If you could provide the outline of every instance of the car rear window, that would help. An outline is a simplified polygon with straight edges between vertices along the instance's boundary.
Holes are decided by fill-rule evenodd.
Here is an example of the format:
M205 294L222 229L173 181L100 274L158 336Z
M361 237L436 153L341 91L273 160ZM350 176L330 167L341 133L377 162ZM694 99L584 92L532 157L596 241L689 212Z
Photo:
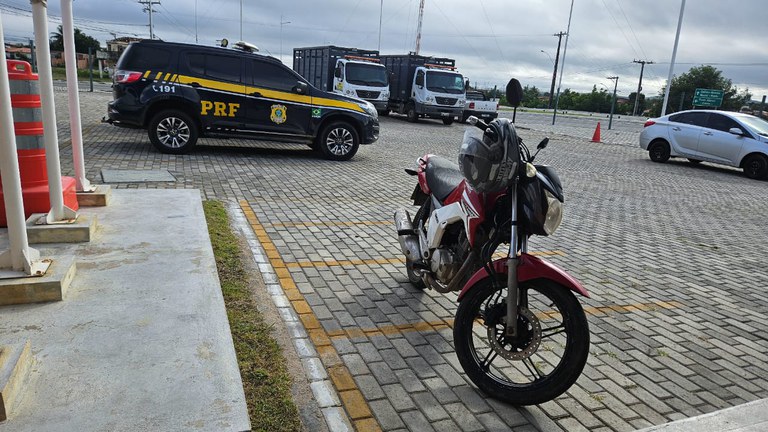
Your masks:
M124 51L119 60L117 65L117 69L138 71L151 70L168 70L171 60L171 51L159 47L136 44L132 44Z

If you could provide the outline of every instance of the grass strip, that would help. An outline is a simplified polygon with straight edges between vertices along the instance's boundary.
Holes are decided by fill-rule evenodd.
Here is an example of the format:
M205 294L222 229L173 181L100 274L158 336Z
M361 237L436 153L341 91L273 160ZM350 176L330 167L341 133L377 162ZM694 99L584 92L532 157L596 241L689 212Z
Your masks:
M239 240L233 233L223 204L218 201L209 200L202 201L220 280L243 383L251 423L253 431L300 431L302 427L297 409L292 398L291 388L292 382L287 370L280 346L271 336L272 330L271 326L266 324L254 301L250 290L248 273L243 263L242 251Z

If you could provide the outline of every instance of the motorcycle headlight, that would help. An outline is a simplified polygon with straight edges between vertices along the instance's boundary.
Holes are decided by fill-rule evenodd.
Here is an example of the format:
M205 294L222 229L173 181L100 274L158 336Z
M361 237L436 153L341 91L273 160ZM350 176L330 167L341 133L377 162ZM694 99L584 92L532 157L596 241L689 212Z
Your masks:
M370 115L376 119L378 119L378 113L375 107L372 103L365 101L360 101L359 103L358 101L358 106L363 109L366 113Z
M548 207L544 223L543 228L547 235L553 234L561 224L563 215L563 204L548 191L545 190L546 200L547 198Z

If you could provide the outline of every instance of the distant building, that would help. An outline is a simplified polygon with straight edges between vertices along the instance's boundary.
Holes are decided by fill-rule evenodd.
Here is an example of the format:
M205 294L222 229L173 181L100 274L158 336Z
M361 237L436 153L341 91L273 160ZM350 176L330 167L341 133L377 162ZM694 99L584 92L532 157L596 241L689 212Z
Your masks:
M107 51L112 64L116 63L119 57L122 53L128 46L130 43L135 42L142 40L141 38L127 37L120 37L112 40L108 40L106 43L107 47Z
M31 61L31 50L29 46L22 45L18 44L17 45L13 45L5 44L6 55L6 59L22 60L27 61Z

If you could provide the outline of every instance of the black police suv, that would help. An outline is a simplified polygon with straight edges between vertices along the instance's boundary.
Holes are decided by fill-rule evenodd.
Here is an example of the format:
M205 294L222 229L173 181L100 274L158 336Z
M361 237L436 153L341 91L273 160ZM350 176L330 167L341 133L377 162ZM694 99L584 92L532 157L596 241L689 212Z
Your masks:
M361 144L371 144L378 139L379 130L378 115L373 105L365 101L319 90L311 85L306 80L274 58L249 52L249 44L235 44L241 49L232 49L148 40L130 44L118 61L113 77L113 100L108 105L108 116L105 121L118 126L146 129L153 145L161 152L179 154L191 151L200 136L231 136L290 142L306 143L330 160L347 160L353 157Z

